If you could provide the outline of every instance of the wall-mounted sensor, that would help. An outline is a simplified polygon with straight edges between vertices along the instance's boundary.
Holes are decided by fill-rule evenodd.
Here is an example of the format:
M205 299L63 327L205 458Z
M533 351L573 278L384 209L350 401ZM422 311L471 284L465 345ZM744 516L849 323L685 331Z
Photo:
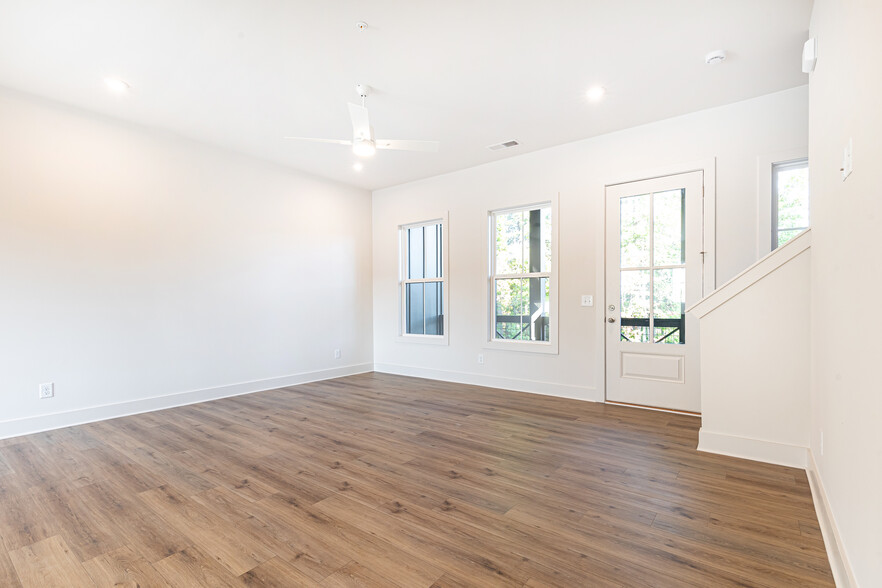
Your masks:
M811 73L815 68L817 61L817 38L810 38L804 45L802 55L802 71L805 73Z
M727 55L726 50L717 50L709 53L705 56L705 63L711 65L720 63L726 59Z

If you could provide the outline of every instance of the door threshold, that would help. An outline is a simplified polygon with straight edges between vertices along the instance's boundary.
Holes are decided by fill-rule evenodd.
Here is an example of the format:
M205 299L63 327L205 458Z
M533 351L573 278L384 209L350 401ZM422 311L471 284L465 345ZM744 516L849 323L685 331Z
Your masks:
M697 412L674 409L655 407L647 405L638 404L606 400L604 402L608 404L620 406L631 407L669 413L678 414L689 416L701 417L701 413Z

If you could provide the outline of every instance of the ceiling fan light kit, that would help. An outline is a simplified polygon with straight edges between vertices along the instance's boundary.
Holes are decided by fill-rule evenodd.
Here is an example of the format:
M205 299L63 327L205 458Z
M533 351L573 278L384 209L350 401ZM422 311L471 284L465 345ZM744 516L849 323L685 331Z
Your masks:
M358 138L353 141L353 150L354 154L360 157L369 157L374 155L376 151L376 146L373 140Z
M356 84L355 89L362 102L360 106L352 103L348 103L353 132L353 140L311 138L305 137L283 137L288 139L336 144L351 145L354 154L360 157L369 157L375 154L377 149L431 152L437 152L440 144L436 141L375 139L365 102L365 100L371 91L370 85L362 84Z

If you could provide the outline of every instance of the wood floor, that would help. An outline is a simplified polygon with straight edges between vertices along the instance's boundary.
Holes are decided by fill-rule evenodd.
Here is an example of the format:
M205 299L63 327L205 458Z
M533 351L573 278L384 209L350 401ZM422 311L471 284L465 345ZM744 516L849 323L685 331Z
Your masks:
M0 441L0 587L102 586L398 586L403 587L512 586L832 586L832 580L804 471L695 452L699 418L380 374L365 374Z

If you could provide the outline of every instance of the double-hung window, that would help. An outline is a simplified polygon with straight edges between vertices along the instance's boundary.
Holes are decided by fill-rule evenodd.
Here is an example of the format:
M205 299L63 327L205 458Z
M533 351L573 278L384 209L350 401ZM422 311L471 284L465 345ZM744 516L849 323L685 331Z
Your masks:
M441 342L446 341L447 330L446 297L446 267L445 218L400 227L401 251L400 289L401 309L401 321L400 334L404 337Z
M523 207L490 212L490 267L489 286L491 315L489 328L491 344L505 342L535 343L538 351L544 346L552 350L552 342L556 340L554 315L555 309L554 251L552 206L551 202Z
M781 246L809 227L809 202L808 161L804 159L772 164L772 235L771 250Z

